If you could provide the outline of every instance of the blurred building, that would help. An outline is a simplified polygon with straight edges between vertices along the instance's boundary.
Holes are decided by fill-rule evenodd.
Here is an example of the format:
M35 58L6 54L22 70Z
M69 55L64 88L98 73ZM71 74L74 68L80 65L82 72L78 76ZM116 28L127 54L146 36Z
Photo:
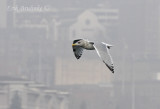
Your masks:
M159 87L159 62L160 58L159 39L159 22L160 16L159 12L160 8L160 4L158 0L143 0L139 1L117 0L107 0L111 5L105 4L106 0L79 0L71 0L67 1L63 0L48 0L44 1L34 0L29 0L25 1L19 0L2 0L0 3L1 10L0 19L0 67L0 77L8 76L11 77L19 77L30 81L18 80L9 81L7 80L1 82L1 98L2 96L1 103L2 107L7 108L7 106L14 106L13 98L21 99L21 105L25 108L58 108L62 109L67 108L68 100L69 99L60 95L65 95L65 92L61 92L49 89L36 83L41 83L46 86L55 87L59 86L68 89L71 93L69 107L72 109L92 109L103 108L107 109L128 108L134 108L139 109L146 108L150 109L159 107ZM114 60L116 71L114 78L110 71L106 67L99 59L96 53L91 51L84 52L81 59L77 61L74 56L71 45L73 40L77 38L85 38L91 40L101 40L108 43L109 42L115 46L111 53ZM20 104L20 101L15 101Z
M54 75L53 77L54 67L54 58L52 52L48 49L52 49L53 45L52 42L48 41L46 37L44 37L46 32L44 29L38 28L16 28L12 29L8 29L0 32L5 36L0 36L1 42L1 48L0 46L1 54L1 60L0 64L2 68L1 68L0 72L1 71L0 75L5 75L17 77L18 76L24 78L25 78L36 81L36 82L45 84L45 85L49 86L53 85L53 81Z
M122 109L130 108L132 109L136 108L134 109L155 109L159 108L160 104L159 103L160 98L159 97L159 89L160 91L159 84L160 80L144 81L136 81L132 80L131 82L126 82L125 87L121 87L121 83L119 82L115 82L114 86L117 86L113 88L115 92L114 92L116 99L115 101L116 107L115 109L119 108Z
M118 24L119 10L118 9L102 8L95 8L93 9L89 9L80 14L77 19L77 22L70 26L70 39L72 40L81 37L91 39L97 40L102 39L100 40L104 39L104 40L108 39L109 40L112 36L112 38L115 36L111 35L110 37L110 33L113 32L113 29L116 29Z
M7 4L6 6L7 2L6 0L1 0L0 3L1 10L0 15L0 28L6 28L7 22L7 12L6 14L7 10Z
M32 81L28 81L24 79L9 77L5 76L1 76L0 79L0 101L0 108L3 109L68 109L69 102L68 99L69 93L64 91L56 90L48 88L41 84L36 84L36 83Z
M106 85L94 85L76 86L73 88L72 86L72 95L70 97L70 101L69 105L71 109L98 109L96 108L105 109L116 109L115 98L115 97L114 93L112 89L113 89L113 86L109 85L108 85L104 84Z
M159 46L160 46L159 43L160 37L159 39L160 32L159 34L160 25L159 21L160 15L160 4L159 0L151 0L153 1L148 0L146 1L145 12L145 28L146 34L145 34L146 39L144 40L146 41L145 45L146 43L145 48L146 46L145 50L146 56L149 56L149 58L153 58L153 57L155 58L159 58L160 52L159 48L156 47ZM150 56L152 55L152 57Z
M37 79L45 84L48 79L51 86L53 80L55 85L64 85L87 84L98 84L110 82L112 81L109 70L106 70L106 66L101 64L96 54L92 56L89 60L86 57L86 62L81 62L80 66L85 66L78 69L80 65L76 65L74 60L70 61L74 56L71 50L71 41L79 37L85 37L83 38L93 39L97 40L97 37L103 40L109 39L115 35L108 35L117 27L118 15L119 11L116 9L101 7L86 9L74 8L72 9L68 7L65 9L46 5L46 8L44 4L39 6L43 9L41 10L22 10L26 5L20 2L17 2L16 5L20 7L16 10L13 10L15 18L13 21L14 23L14 27L18 29L24 30L30 29L45 30L42 36L42 40L39 42L38 53L39 57L38 61L38 69L34 71L41 72L37 74L30 73L35 80L40 77L43 79ZM45 60L47 64L48 62L48 54L43 52L46 46L49 50L52 57L53 63L49 65L45 66L42 57L47 57ZM46 76L46 70L53 65L52 73L47 73L50 77L54 73L54 77L51 80ZM31 32L30 31L30 40L35 36ZM53 52L49 47L47 43L50 43L53 48ZM96 56L97 60L92 58ZM25 6L21 8L19 5ZM33 8L29 5L28 6L29 8ZM45 46L41 43L46 43ZM97 66L93 69L92 66ZM82 73L86 71L88 73ZM88 78L94 78L91 80ZM81 68L85 71L80 70ZM95 64L99 62L100 64ZM74 63L74 67L72 67L73 65ZM43 71L44 68L44 73ZM45 71L45 76L44 74Z
M87 37L89 39L95 39L100 37L104 37L105 33L105 27L99 23L99 22L96 15L92 12L90 11L86 11L84 12L80 15L78 16L77 21L77 22L70 26L70 35L69 35L71 40L78 39L76 38L83 37L81 38L85 37L83 38Z
M96 38L97 36L101 38L101 40L111 40L115 34L111 34L117 26L118 16L118 9L106 7L96 7L96 2L92 3L89 7L78 7L69 8L71 7L62 8L56 7L54 3L50 0L51 4L45 6L46 2L41 3L42 2L32 1L24 2L16 0L7 1L8 8L11 9L7 13L7 24L6 29L0 30L3 35L1 37L1 48L0 46L1 54L1 60L0 65L4 67L0 70L0 76L19 77L25 79L30 80L29 83L17 82L10 81L4 84L4 88L6 95L3 96L5 100L7 98L3 104L8 104L8 106L14 106L14 104L21 104L21 107L30 109L35 108L51 109L53 108L60 109L64 109L68 108L68 98L66 97L67 93L47 89L46 86L53 87L57 86L68 87L67 90L72 89L69 91L73 93L69 100L73 102L69 104L69 108L88 108L88 106L95 107L96 105L102 107L101 105L105 105L104 107L107 107L106 102L113 102L112 100L107 100L107 98L113 98L113 87L112 83L113 81L111 72L107 69L105 65L100 61L98 55L94 52L89 52L89 54L83 54L83 58L78 63L73 54L71 45L73 39L80 37L84 37L89 39ZM33 8L32 5L38 8L37 3L41 4L39 7L43 9L28 10L27 8ZM102 88L98 89L100 85L108 85L104 89ZM106 100L108 101L101 103L100 101L102 100ZM40 83L44 85L45 87L39 86ZM76 89L76 86L81 88L79 90ZM78 1L73 4L78 5ZM5 105L3 106L6 108L9 108ZM30 81L35 81L31 84ZM110 104L110 109L113 108ZM99 96L95 94L100 93ZM12 100L13 99L20 99L18 100ZM81 87L78 85L84 85ZM106 95L103 97L104 93ZM86 98L82 97L86 96ZM75 30L75 37L74 35Z

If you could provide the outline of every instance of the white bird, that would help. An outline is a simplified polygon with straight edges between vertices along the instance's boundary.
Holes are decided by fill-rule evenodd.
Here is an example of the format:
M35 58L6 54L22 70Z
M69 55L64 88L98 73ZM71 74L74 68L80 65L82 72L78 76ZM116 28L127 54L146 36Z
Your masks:
M112 45L107 44L103 42L91 42L87 40L81 39L76 39L75 41L74 39L72 46L75 57L78 59L80 58L83 52L83 49L90 50L96 50L96 51L98 55L109 69L110 69L111 72L114 73L114 67L113 63L112 58L109 52L110 47L112 47Z

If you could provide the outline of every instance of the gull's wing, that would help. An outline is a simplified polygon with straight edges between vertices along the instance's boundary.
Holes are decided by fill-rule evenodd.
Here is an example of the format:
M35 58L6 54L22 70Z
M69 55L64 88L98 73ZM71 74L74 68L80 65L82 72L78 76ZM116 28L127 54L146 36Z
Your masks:
M80 58L83 52L83 48L78 46L72 46L75 57L78 59Z
M94 46L97 53L102 60L105 64L112 72L113 73L114 73L114 69L113 62L111 56L109 52L109 50L107 46L107 44L103 43L94 43L94 45L92 46Z

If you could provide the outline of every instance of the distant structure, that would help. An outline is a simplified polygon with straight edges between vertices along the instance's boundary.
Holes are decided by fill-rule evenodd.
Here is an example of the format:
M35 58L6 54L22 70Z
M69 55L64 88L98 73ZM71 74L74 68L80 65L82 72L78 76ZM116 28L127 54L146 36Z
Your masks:
M41 84L36 84L36 83L32 81L28 81L24 79L9 77L5 76L1 76L0 79L0 88L1 86L0 93L1 91L0 96L0 108L7 109L22 109L20 108L27 109L56 109L68 109L69 102L68 101L69 93L67 92L62 91L49 88L48 88Z
M6 28L7 24L7 12L6 14L7 8L7 4L6 6L7 2L6 0L1 0L0 3L1 10L0 15L0 28Z
M81 37L91 38L91 37L97 40L101 37L103 38L105 37L109 38L108 34L111 30L111 27L117 26L117 22L119 18L119 10L117 9L100 8L99 8L94 8L96 9L89 9L83 12L78 16L77 21L77 22L70 26L70 39L72 40Z
M103 25L102 26L98 20L96 15L92 12L88 10L84 12L78 16L77 22L70 26L70 39L73 40L80 37L87 37L88 39L91 38L104 37L105 33L105 27Z
M146 17L144 18L146 18L145 23L146 24L145 27L146 34L145 35L146 40L145 47L145 55L149 57L147 58L149 58L153 57L158 58L160 59L160 49L156 46L160 46L160 43L157 41L160 40L160 38L156 36L159 36L160 34L160 23L157 22L160 22L160 12L159 14L160 10L160 2L157 0L150 1L148 0L146 2L146 8L145 6L146 14L145 13ZM158 52L155 52L156 51ZM159 54L156 54L157 53Z
M26 72L27 76L26 77L48 85L65 85L88 84L98 84L111 82L112 80L109 74L106 73L105 66L103 68L100 63L95 65L92 63L98 63L98 60L92 60L96 62L89 61L88 66L89 67L85 67L85 63L81 63L84 68L85 68L83 72L78 73L83 75L77 76L78 72L76 72L79 66L74 64L74 60L70 62L72 54L69 53L65 50L70 49L70 45L64 45L66 42L71 43L70 41L76 38L81 37L88 38L88 39L93 37L96 40L98 40L100 36L104 40L109 39L113 36L109 34L115 28L117 28L119 10L110 8L100 7L88 9L81 9L77 8L73 9L68 8L64 9L55 8L50 5L45 11L45 7L42 5L43 10L40 12L36 10L30 11L25 10L21 11L14 11L15 16L14 25L17 29L24 30L30 30L31 28L37 30L37 32L31 32L29 36L27 34L22 37L30 37L31 38L36 37L38 38L37 34L38 30L43 30L41 35L39 41L33 39L33 43L37 43L38 47L36 53L39 55L37 63L35 63L35 67L32 68L31 72ZM47 51L44 48L47 46L53 47L53 51L48 49L50 53L53 58L50 57L53 61L52 63L49 62L48 57L45 53ZM68 47L64 50L59 50L64 48L64 46ZM38 73L30 73L34 71L34 69ZM91 66L96 66L95 68L91 68ZM66 55L65 57L63 56L64 52ZM68 67L73 65L75 67ZM47 63L43 63L44 60ZM43 67L47 65L47 68ZM88 79L92 77L94 79ZM86 71L87 73L82 74ZM56 55L54 52L55 49ZM61 42L61 44L58 43Z
M160 106L159 90L160 74L159 66L160 58L160 22L160 0L137 0L133 1L127 0L91 0L65 0L0 0L0 84L0 108L7 109L14 106L15 102L11 100L18 97L22 102L15 101L24 109L86 109L129 109L133 108L140 109L155 109ZM81 60L77 63L71 48L72 40L83 36L85 38L95 38L95 40L101 39L107 41L115 43L114 51L111 51L115 60L116 70L118 76L113 77L104 64L100 62L97 55L87 55L91 52L84 53ZM85 61L85 56L89 60ZM33 10L26 9L31 7ZM69 90L70 94L64 89Z

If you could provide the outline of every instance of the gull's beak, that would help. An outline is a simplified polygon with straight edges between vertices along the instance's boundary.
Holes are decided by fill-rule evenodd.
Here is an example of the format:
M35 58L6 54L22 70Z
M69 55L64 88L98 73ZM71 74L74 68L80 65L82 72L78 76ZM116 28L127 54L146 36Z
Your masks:
M72 46L76 46L78 44L72 44Z

